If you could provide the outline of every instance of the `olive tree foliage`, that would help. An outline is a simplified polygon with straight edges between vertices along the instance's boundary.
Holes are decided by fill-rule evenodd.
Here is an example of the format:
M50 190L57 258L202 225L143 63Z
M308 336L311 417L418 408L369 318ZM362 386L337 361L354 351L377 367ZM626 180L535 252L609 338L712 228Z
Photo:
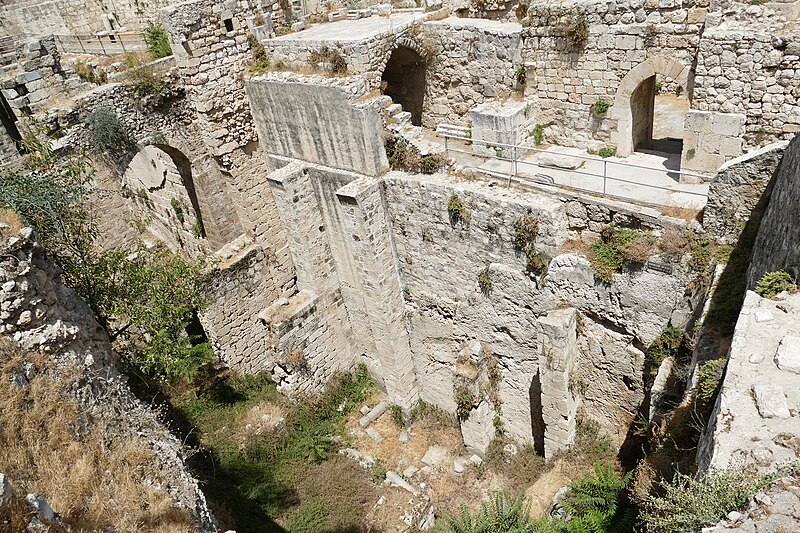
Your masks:
M93 187L94 169L85 157L55 155L43 130L32 127L22 143L25 154L23 168L0 170L0 207L12 208L34 230L38 239L55 264L62 269L64 281L86 300L130 370L143 373L148 377L171 381L181 377L191 377L199 366L212 355L208 344L187 334L186 328L207 303L201 290L205 280L202 262L189 262L160 248L152 249L103 250L99 247L92 200L105 193Z

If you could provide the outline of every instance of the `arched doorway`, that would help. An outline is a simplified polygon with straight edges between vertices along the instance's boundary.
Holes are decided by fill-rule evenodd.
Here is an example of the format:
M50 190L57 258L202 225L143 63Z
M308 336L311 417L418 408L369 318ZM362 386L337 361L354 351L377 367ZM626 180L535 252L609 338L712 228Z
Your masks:
M617 120L617 130L612 136L612 142L617 148L617 155L626 156L637 150L657 150L672 153L680 153L683 119L679 116L664 117L664 113L686 113L681 107L669 108L656 107L657 84L666 82L681 88L675 91L688 97L688 80L691 68L669 58L652 58L636 66L623 78L617 91L611 117ZM672 124L664 142L655 143L664 139L662 129L658 130L658 136L654 137L654 124L663 120ZM660 116L656 117L657 110ZM688 111L688 98L686 108Z
M383 93L392 97L393 101L402 105L404 110L411 113L411 123L421 127L425 91L426 63L416 51L406 46L401 45L393 50L382 75Z

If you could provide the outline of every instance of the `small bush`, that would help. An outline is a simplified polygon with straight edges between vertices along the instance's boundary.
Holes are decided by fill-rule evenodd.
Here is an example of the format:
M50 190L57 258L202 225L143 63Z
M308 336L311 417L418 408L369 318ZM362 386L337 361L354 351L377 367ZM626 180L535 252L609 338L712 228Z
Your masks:
M270 62L266 52L262 44L255 35L249 34L247 38L250 47L252 60L250 68L254 74L261 74L267 71L270 66Z
M527 80L527 73L526 69L524 65L519 65L515 71L515 76L516 80L519 85L525 85Z
M182 223L184 222L184 217L183 210L180 203L176 198L172 198L170 202L172 208L179 222Z
M784 291L790 290L796 287L795 281L789 273L784 270L780 270L764 274L755 286L755 292L762 297L772 299L778 294Z
M172 51L169 42L167 34L163 26L159 24L155 24L149 20L143 33L143 37L150 55L153 60L155 60L172 55Z
M84 81L100 85L106 83L107 76L104 70L96 70L82 61L75 62L75 69L78 76Z
M388 407L390 416L393 421L397 426L401 428L405 427L405 422L403 413L402 409L399 405L393 404Z
M691 158L695 157L696 153L696 149L694 148L692 148L687 151L687 158Z
M370 467L369 473L370 479L373 483L378 484L383 483L386 478L387 470L385 463L381 459L376 459Z
M340 52L327 46L323 46L319 51L312 51L309 56L308 62L315 67L319 64L325 65L326 72L332 75L344 75L347 71L347 64Z
M721 385L723 375L726 363L726 358L719 358L707 362L701 365L698 372L698 379L695 400L696 405L703 411L708 410L715 399Z
M465 384L454 384L454 394L457 407L457 415L460 420L464 420L468 418L477 401L474 393L471 387Z
M628 262L635 263L641 265L645 264L652 255L654 255L657 245L656 239L653 235L639 232L620 249L624 260Z
M616 148L610 147L603 147L598 150L597 155L601 157L602 158L606 158L614 156L616 153Z
M605 115L610 107L610 103L603 99L598 99L592 106L592 110L595 115L600 116Z
M660 94L662 91L663 86L662 82L657 82L655 85L655 90L656 94Z
M635 515L634 509L628 505L627 499L624 495L630 484L632 477L632 472L622 476L608 465L594 464L595 475L586 475L582 478L571 483L568 490L560 504L569 517L566 524L568 531L630 531L634 525Z
M124 79L126 84L133 92L136 96L141 97L160 93L168 86L163 77L157 74L153 65L142 61L139 57L134 54L126 54L124 61L126 70Z
M713 525L732 511L742 509L750 496L765 486L769 481L768 477L754 475L742 469L729 469L725 470L712 470L699 478L678 473L673 480L662 485L664 495L646 498L640 510L640 518L647 531L699 531L704 527Z
M493 286L493 282L491 277L491 273L488 266L478 274L478 284L480 289L484 294L488 294L491 290Z
M494 495L493 499L488 502L482 502L480 510L473 515L466 507L462 507L457 515L443 515L441 522L437 521L436 533L487 532L508 533L514 532L533 531L534 522L528 518L528 510L524 505L522 495L512 499L506 493L502 492Z
M647 349L647 356L654 365L659 365L666 357L676 357L683 341L683 333L678 327L666 327L656 339Z
M471 214L461 201L458 195L454 194L448 199L447 210L450 221L453 224L468 224L471 218Z
M519 251L523 251L534 242L538 233L539 221L538 217L527 214L516 219L514 223L514 231L512 240L515 250Z
M641 232L635 230L623 228L614 228L609 226L602 233L601 238L594 242L591 247L592 252L592 256L590 261L595 273L595 278L606 283L613 283L613 274L619 271L626 261L623 250L629 243L642 234Z
M448 162L447 156L443 153L437 153L435 154L428 154L420 157L419 162L419 171L423 174L433 174L447 166Z
M541 145L544 140L544 127L540 124L536 124L529 133L529 136L533 137L535 145Z
M587 43L589 35L589 25L588 20L584 14L577 14L572 17L567 26L567 35L572 46L576 48L582 48Z
M421 400L417 404L411 411L409 415L409 424L419 423L426 427L435 428L458 426L458 422L455 416L432 404Z
M123 155L135 151L136 145L129 135L126 128L112 108L106 107L98 109L89 115L87 121L91 135L92 144L97 151L115 155Z

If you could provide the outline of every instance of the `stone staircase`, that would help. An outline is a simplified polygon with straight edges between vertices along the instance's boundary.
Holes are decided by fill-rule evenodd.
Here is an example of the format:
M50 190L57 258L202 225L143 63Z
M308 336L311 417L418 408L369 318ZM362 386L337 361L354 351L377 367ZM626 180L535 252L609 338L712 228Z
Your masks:
M393 102L390 96L384 95L380 97L383 108L384 119L388 130L398 135L404 139L410 144L418 149L421 156L444 151L444 146L440 143L426 139L424 135L424 131L422 127L411 124L411 113L403 110L402 104Z

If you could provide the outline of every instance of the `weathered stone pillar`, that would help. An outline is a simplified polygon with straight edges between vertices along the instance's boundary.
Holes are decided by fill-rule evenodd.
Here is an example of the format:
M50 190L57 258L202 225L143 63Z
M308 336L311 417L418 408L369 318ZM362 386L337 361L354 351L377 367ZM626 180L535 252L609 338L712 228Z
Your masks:
M569 386L570 376L577 354L577 314L575 309L569 308L552 311L538 321L542 340L539 361L541 389L542 416L544 424L544 453L546 458L550 458L558 451L571 445L575 436L575 421L578 404L578 400L571 391Z
M402 291L390 222L381 182L374 178L364 178L353 181L336 191L342 214L341 222L348 236L348 243L353 261L353 270L363 291L363 303L368 325L368 331L359 331L358 335L369 336L373 340L376 352L373 356L377 359L390 401L408 411L416 404L419 396L409 340L405 324Z

